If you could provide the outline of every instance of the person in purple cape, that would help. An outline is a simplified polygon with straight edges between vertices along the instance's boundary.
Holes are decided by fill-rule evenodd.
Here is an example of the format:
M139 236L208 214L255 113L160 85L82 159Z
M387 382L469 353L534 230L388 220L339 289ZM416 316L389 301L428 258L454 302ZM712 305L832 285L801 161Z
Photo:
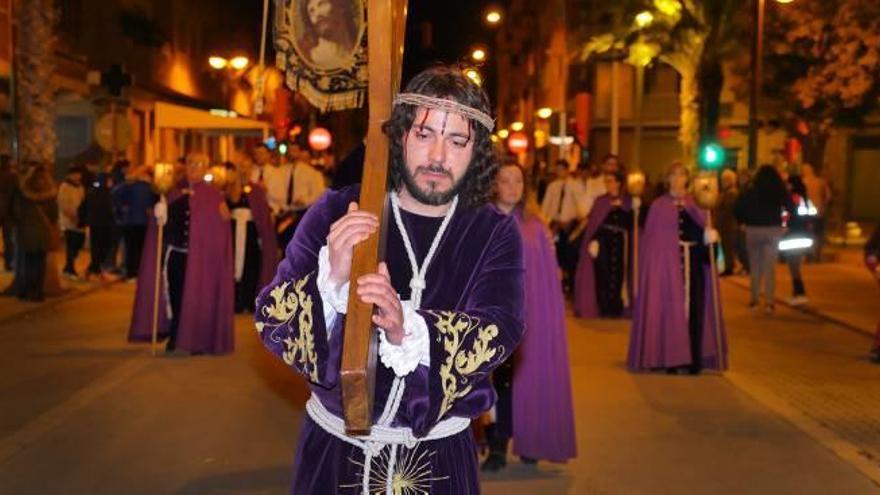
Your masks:
M257 291L268 284L274 276L278 256L277 237L274 230L273 222L264 187L251 181L252 164L247 158L236 164L227 161L226 166L232 179L226 187L227 204L231 213L235 294L235 313L254 312Z
M221 354L233 351L234 346L233 309L234 288L230 218L223 193L204 181L208 160L201 153L187 156L184 181L168 195L167 203L159 202L155 208L155 219L150 220L136 290L136 297L128 340L137 342L150 341L152 333L155 273L156 263L161 262L158 336L167 338L166 351L173 352L177 349L194 354ZM164 228L163 259L156 260L157 226Z
M633 244L632 236L634 199L624 194L625 175L623 171L604 174L604 185L607 193L597 198L589 214L581 246L575 281L573 307L576 316L587 318L624 316L629 309L632 300L631 275Z
M704 368L725 369L727 346L721 310L715 311L712 293L712 284L717 284L717 276L710 268L710 243L717 241L717 231L707 227L705 211L698 207L688 192L689 172L681 162L674 162L666 175L665 182L668 192L654 200L649 209L643 234L640 240L639 289L634 308L627 363L631 371L665 370L669 373L687 372L698 375Z
M496 406L496 421L485 429L491 451L481 467L485 471L496 471L506 466L507 445L512 435L514 452L527 464L533 464L540 460L563 463L577 455L565 318L565 303L551 233L541 218L539 207L525 190L523 169L515 162L501 167L497 174L495 204L499 209L517 220L523 244L525 304L525 333L521 344L515 355L493 373L493 382L499 397Z
M488 201L497 164L490 137L494 124L487 95L455 67L438 66L419 73L395 99L392 115L383 128L390 141L389 206L385 258L377 272L352 281L361 300L376 305L375 325L379 328L379 358L376 368L373 426L370 436L349 436L344 428L339 370L353 246L377 232L380 220L357 207L358 190L355 186L328 192L305 215L271 284L260 292L255 326L266 348L307 379L311 389L296 455L292 493L298 494L420 493L465 495L479 493L476 445L469 425L496 402L489 374L515 350L523 330L523 270L522 245L515 219L499 212Z

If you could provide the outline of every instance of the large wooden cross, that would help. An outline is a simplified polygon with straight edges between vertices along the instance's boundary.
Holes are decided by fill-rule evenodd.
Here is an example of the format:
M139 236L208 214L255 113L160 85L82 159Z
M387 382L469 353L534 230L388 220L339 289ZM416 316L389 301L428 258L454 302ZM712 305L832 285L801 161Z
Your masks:
M372 321L373 306L361 302L357 294L356 278L377 271L382 249L382 238L386 223L385 207L389 157L389 143L382 131L382 124L390 118L394 94L399 90L405 33L407 0L369 0L367 10L369 101L369 122L359 208L378 215L383 226L380 232L355 247L353 259L342 355L341 374L345 426L349 434L369 434L372 424L372 416L376 360L378 342Z

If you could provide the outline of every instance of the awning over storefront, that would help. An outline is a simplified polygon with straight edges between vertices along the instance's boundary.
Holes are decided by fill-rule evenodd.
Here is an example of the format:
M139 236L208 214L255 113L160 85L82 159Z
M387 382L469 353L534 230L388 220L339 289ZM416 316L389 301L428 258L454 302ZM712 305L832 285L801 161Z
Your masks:
M235 116L222 116L208 111L162 102L156 102L154 108L154 124L156 128L205 130L232 131L252 130L264 134L268 132L269 124L261 121Z

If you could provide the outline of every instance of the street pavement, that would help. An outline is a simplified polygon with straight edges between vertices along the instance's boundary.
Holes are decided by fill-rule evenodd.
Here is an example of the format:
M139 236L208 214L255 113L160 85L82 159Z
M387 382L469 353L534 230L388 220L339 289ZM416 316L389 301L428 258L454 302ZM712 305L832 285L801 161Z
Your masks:
M877 286L864 271L840 262L805 267L811 301L811 313L780 306L772 317L748 311L744 278L725 280L721 288L731 345L731 373L696 377L628 373L623 367L629 326L625 321L591 321L568 318L579 457L567 465L526 466L513 459L507 470L483 478L483 492L490 495L545 494L763 493L772 494L880 493L880 366L868 363L869 333L880 314ZM301 379L262 349L247 315L236 318L237 352L226 357L151 357L149 347L125 342L134 286L122 283L91 288L64 300L0 312L0 494L288 494L290 468L307 390ZM835 322L842 306L865 321ZM861 288L837 297L832 285ZM11 309L16 302L0 301Z

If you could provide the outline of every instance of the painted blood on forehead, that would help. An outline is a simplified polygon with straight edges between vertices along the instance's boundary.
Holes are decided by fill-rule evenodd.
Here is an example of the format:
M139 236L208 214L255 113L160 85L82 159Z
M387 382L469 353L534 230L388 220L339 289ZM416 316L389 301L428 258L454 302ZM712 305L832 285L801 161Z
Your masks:
M445 136L449 116L451 112L444 112L442 127L440 134ZM433 109L429 108L425 108L425 113L421 121L418 125L420 128L424 128L425 124L431 113ZM472 138L472 128L471 130L473 124L471 120L463 116L467 122L468 126L468 130L467 141L470 141Z

